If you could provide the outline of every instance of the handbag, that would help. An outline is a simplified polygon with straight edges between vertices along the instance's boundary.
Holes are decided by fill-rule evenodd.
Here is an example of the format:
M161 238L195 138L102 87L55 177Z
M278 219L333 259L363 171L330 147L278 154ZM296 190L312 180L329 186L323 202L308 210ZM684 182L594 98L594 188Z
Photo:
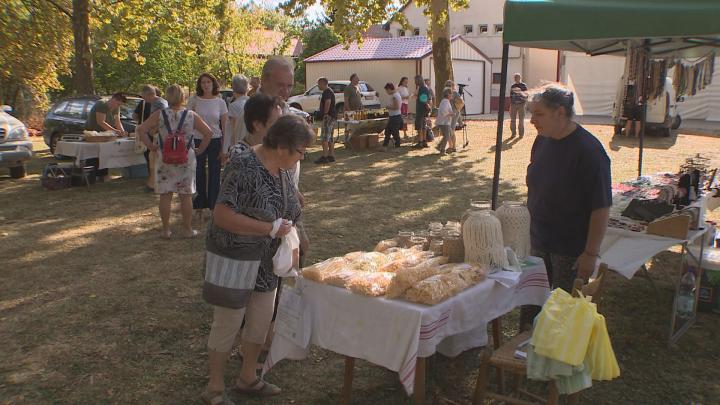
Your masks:
M297 277L297 271L294 269L298 267L300 242L296 227L293 227L289 233L282 237L281 243L273 258L273 273L279 277ZM282 172L280 176L281 186L281 191L283 198L283 209L281 215L287 210L287 193L285 177Z
M186 146L185 135L183 129L184 122L188 112L188 110L183 111L176 131L172 131L165 110L161 110L163 118L168 134L167 139L163 142L162 136L158 136L159 145L162 152L162 161L166 164L179 165L187 163L189 150L193 143L193 135Z

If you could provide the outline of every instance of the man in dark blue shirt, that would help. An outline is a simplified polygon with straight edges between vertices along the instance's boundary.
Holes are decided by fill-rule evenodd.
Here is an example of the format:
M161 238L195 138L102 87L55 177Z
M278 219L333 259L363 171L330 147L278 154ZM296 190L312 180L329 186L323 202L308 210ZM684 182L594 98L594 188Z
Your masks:
M609 208L612 204L610 161L601 143L590 133L572 120L574 95L568 89L558 83L545 86L533 95L530 107L532 114L531 122L537 129L539 134L534 143L527 172L528 206L531 216L531 235L532 255L543 258L552 288L560 287L570 293L575 278L589 279L600 256L599 251L607 226L609 215ZM538 307L524 306L521 311L521 330L527 329L539 311Z
M524 135L524 128L525 110L528 94L528 86L522 81L522 77L519 73L515 73L514 78L514 82L511 86L510 96L511 102L510 108L511 122L511 137L516 137L516 120L519 120L519 136L521 139Z

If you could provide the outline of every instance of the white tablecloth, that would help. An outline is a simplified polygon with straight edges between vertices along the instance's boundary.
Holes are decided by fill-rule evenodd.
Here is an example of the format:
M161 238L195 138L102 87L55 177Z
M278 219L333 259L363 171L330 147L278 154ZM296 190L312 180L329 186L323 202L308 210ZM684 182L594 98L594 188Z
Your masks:
M80 165L81 161L93 158L99 158L99 169L128 167L134 165L145 164L144 154L136 153L134 149L135 143L133 139L120 139L109 142L80 142L58 141L55 153L59 155L70 156L75 157L76 165Z
M706 230L690 231L687 240L677 239L648 234L644 232L638 232L608 227L600 249L601 261L607 264L610 269L621 274L630 280L635 274L646 262L659 253L664 251L673 246L687 242L691 242L702 235ZM706 197L702 197L690 206L700 207L701 224L704 224L704 220L707 202Z
M408 394L413 392L416 358L430 356L437 351L452 358L467 349L487 345L487 323L521 305L529 304L543 305L550 293L544 262L537 258L529 258L523 273L501 272L490 275L488 279L435 306L425 306L401 300L368 297L354 294L347 290L313 282L300 278L293 289L283 287L275 328L273 344L264 366L263 374L284 358L299 360L305 358L310 344L341 354L366 360L399 373L399 377Z

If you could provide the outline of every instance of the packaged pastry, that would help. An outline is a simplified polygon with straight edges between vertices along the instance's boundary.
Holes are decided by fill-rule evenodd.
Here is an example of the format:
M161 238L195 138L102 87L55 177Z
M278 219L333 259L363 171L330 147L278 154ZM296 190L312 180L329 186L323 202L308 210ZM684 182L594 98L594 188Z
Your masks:
M413 267L419 264L428 258L432 257L432 252L419 252L417 251L409 254L406 254L402 257L386 264L378 269L378 271L385 272L392 272L394 273L400 269L408 267Z
M483 280L486 272L481 268L467 264L451 264L442 266L437 270L442 272L418 282L406 291L404 296L407 300L418 303L429 305L435 305L451 297Z
M397 247L398 246L398 242L394 239L387 239L389 240L385 240L381 241L375 246L374 251L379 252L386 252L388 249Z
M442 264L447 263L448 258L442 256L427 260L416 266L407 268L403 268L397 271L395 276L387 289L387 298L399 298L407 290L420 281L440 273L450 271L450 269L443 269Z
M348 265L348 261L343 258L334 257L304 268L302 270L302 276L307 279L318 282L324 283L326 278L330 275L344 268Z
M382 266L386 264L390 261L386 255L380 252L357 252L352 254L352 256L344 256L349 263L348 267L356 271L367 271L372 272L377 271Z
M383 272L361 273L358 272L347 282L346 287L353 293L370 296L381 296L385 294L389 285L395 276L394 273Z
M332 285L338 287L344 288L352 278L360 272L354 271L346 268L332 273L326 276L323 281L326 284Z

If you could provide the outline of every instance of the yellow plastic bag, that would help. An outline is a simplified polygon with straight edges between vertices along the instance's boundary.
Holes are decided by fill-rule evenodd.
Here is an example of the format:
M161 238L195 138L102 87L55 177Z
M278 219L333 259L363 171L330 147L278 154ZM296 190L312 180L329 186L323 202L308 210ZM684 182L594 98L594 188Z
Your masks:
M619 366L613 351L606 325L605 319L603 315L595 313L595 322L592 335L589 344L586 356L587 364L593 380L610 380L619 377L620 373Z
M532 343L535 348L535 352L543 356L577 367L583 363L594 327L596 310L595 306L585 297L575 298L562 289L558 288L552 292L550 297L546 302L536 320L532 338Z

